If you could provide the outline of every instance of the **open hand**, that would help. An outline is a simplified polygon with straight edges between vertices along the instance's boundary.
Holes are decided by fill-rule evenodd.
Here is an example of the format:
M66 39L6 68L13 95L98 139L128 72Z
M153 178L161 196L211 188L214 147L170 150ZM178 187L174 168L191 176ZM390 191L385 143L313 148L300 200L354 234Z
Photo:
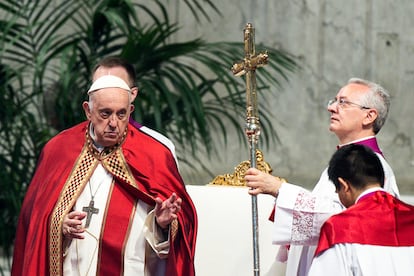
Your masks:
M177 214L181 209L182 199L178 197L174 192L169 198L164 201L162 201L162 199L158 197L155 200L156 204L155 208L155 212L156 220L158 224L162 229L166 229L170 224L173 220L177 218Z

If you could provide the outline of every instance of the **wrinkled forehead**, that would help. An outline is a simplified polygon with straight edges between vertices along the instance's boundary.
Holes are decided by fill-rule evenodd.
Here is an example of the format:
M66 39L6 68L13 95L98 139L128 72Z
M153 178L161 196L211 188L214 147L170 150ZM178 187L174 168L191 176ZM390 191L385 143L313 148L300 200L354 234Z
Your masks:
M124 90L117 88L106 88L97 91L91 94L89 98L89 111L92 112L103 112L101 111L118 113L119 112L130 112L130 98L128 93Z

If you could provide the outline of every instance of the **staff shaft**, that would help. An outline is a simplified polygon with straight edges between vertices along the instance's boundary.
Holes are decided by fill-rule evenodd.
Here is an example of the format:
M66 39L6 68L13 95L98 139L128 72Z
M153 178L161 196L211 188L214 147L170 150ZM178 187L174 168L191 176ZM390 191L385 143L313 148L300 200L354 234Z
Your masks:
M256 56L255 49L255 31L251 23L247 23L244 32L244 60L231 66L233 74L237 76L246 75L246 122L245 131L249 144L250 166L256 168L256 149L260 134L260 127L256 87L256 68L262 66L266 65L268 61L268 57L267 53L261 53ZM260 276L259 244L259 240L257 196L252 194L252 219L254 270L254 276Z

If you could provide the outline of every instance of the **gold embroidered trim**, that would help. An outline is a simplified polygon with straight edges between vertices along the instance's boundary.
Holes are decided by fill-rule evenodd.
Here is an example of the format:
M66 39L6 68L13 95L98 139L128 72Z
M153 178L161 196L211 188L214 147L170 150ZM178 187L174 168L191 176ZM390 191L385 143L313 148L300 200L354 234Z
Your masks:
M122 152L122 148L119 148L114 151L108 156L101 160L101 163L104 167L106 169L113 175L120 179L122 181L132 186L137 189L138 189L138 187L134 177L133 177L128 165L127 164Z
M90 178L93 172L99 163L114 176L137 189L138 186L123 155L122 149L120 147L126 138L127 130L125 132L123 137L119 143L112 147L105 148L102 152L97 151L93 145L93 142L88 132L89 126L86 131L86 142L78 159L63 188L52 214L50 225L49 250L49 261L50 275L57 276L62 276L63 260L63 247L62 249L63 239L62 226L64 216L70 212L80 194ZM178 221L174 220L171 226L173 236L174 238L178 230Z
M93 146L93 142L91 137L89 134L89 130L90 126L87 127L86 136L87 146L90 152L94 155L96 159L100 160L102 165L113 175L117 177L126 183L133 186L135 188L139 188L131 172L123 155L121 146L125 140L128 132L128 128L126 128L122 138L120 142L115 145L111 147L106 147L100 152Z
M120 146L125 139L126 131L120 143L113 147L105 148L100 154L94 147L88 131L89 127L87 127L86 136L86 142L78 159L63 188L52 214L52 218L50 223L49 252L49 261L50 275L57 276L62 275L63 261L63 247L62 249L63 239L62 226L64 216L69 213L90 177L97 166L100 162L110 173L131 186L139 188L127 164L122 152Z
M177 234L179 225L178 222L177 218L176 220L175 218L171 223L170 228L171 226L171 234L172 240L174 240Z
M120 147L123 143L124 142L128 132L128 127L126 127L123 135L121 139L118 143L111 147L105 147L102 151L98 151L93 145L94 144L92 139L90 135L89 134L90 124L89 124L86 130L85 138L86 140L87 146L89 150L98 160L102 160L106 158L112 154L112 153L118 149L120 149Z
M50 275L57 276L62 275L63 261L63 250L62 246L63 242L62 225L64 216L69 213L87 182L98 164L98 160L89 152L85 145L73 169L64 186L54 209L52 213L50 225L49 250L49 261Z

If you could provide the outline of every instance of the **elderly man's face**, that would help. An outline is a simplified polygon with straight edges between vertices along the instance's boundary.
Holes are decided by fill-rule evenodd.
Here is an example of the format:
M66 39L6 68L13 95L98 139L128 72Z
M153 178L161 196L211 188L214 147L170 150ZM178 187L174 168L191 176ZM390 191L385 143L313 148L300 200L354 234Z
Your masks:
M100 145L105 147L112 146L121 141L128 124L128 118L129 120L131 106L129 100L128 92L119 88L105 88L92 93L90 99L92 103L91 108L86 101L83 106L86 115L93 125L96 138L96 142Z
M339 91L336 97L337 102L334 103L328 106L328 110L331 114L330 121L329 130L335 133L341 142L346 143L353 140L361 138L360 136L367 127L366 121L368 112L373 109L361 107L361 99L365 94L369 92L369 88L365 85L352 83L345 86ZM338 103L341 99L345 102L342 105Z

